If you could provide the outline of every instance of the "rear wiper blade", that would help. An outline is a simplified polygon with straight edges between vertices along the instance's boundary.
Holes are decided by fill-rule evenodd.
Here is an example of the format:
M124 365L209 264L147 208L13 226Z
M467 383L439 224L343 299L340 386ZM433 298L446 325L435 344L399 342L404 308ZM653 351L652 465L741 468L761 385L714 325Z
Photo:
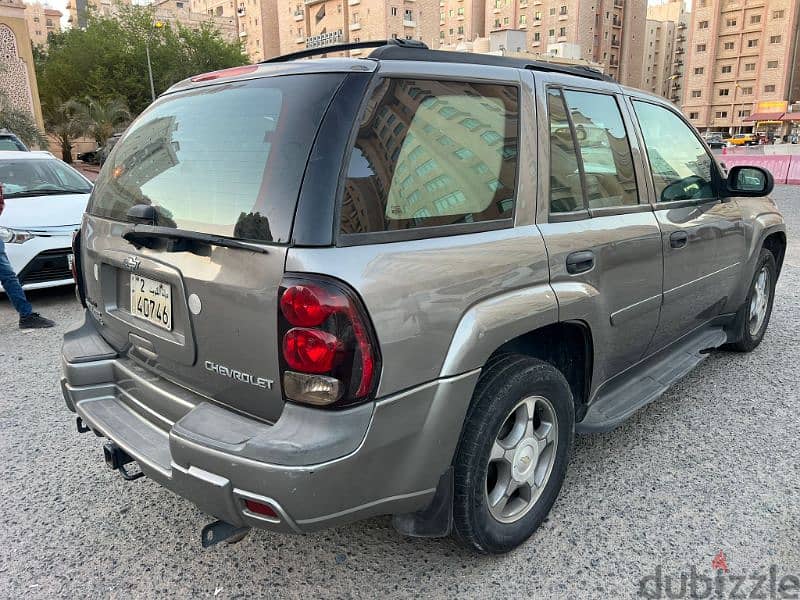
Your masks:
M187 251L203 255L209 255L207 247L212 245L246 250L266 254L270 252L262 246L222 236L197 232L180 230L166 227L143 225L137 225L122 235L124 239L138 248L143 247L171 252Z

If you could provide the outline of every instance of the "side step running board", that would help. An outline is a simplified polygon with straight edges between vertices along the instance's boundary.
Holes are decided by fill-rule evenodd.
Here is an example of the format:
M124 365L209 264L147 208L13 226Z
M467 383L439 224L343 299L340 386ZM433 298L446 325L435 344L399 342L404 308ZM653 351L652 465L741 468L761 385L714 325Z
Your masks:
M691 334L674 345L617 376L603 386L590 406L583 420L576 424L576 433L588 433L608 431L618 426L639 409L661 397L668 388L686 375L708 356L710 351L721 346L727 342L727 335L723 329L715 327Z

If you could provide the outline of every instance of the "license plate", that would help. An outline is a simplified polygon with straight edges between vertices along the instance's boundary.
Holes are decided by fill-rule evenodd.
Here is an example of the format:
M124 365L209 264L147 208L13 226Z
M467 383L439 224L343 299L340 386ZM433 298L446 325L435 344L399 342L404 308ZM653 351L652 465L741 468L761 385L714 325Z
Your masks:
M130 286L130 310L131 314L166 330L172 330L171 285L134 274L131 274Z

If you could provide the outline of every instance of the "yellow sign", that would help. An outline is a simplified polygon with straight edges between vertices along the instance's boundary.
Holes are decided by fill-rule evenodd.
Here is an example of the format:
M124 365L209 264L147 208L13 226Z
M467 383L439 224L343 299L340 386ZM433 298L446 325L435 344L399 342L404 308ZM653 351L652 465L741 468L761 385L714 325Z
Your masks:
M756 112L761 113L782 113L788 111L788 101L763 101L757 103L757 107Z

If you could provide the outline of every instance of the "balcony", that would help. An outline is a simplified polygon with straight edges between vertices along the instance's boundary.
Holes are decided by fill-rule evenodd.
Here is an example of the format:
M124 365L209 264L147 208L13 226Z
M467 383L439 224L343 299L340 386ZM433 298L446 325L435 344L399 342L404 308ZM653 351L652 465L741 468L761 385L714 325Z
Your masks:
M361 2L361 0L348 0L348 6L355 6L360 4Z
M240 38L244 38L248 36L247 31L244 30L240 31L239 34L238 34Z
M686 37L682 34L677 36L676 40L678 43L682 43L686 41Z
M685 49L682 47L680 47L675 50L675 54L678 55L682 55L685 53Z
M293 17L295 21L299 21L303 20L304 16L304 12L302 11L296 11L293 13Z
M357 31L361 29L361 24L357 22L358 23L351 23L349 27L349 30L352 31Z
M616 28L620 28L622 27L622 23L620 19L615 15L612 21L612 26Z
M406 27L416 27L417 25L415 20L408 19L404 18L403 21L403 26ZM463 16L461 19L463 20Z
M677 26L678 31L679 30L683 30L687 29L687 24L684 22L679 22Z
M624 4L623 0L614 0L614 7L618 7L621 8L625 5Z

